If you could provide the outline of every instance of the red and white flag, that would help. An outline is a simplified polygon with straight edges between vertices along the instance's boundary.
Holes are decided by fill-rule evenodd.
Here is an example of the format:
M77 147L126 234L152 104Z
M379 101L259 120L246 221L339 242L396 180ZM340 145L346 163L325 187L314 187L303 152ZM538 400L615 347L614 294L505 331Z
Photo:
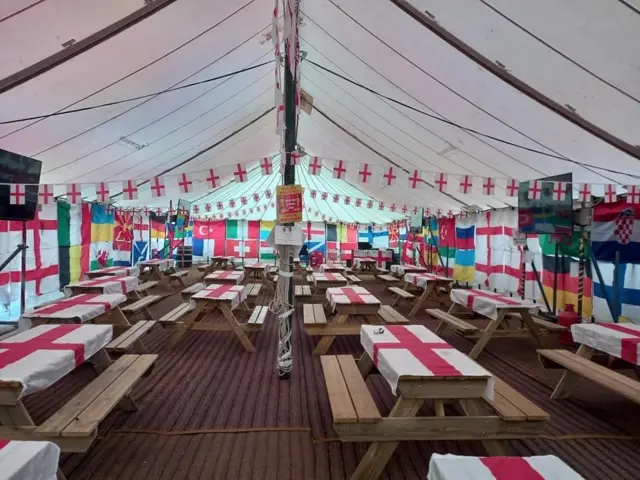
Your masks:
M197 205L193 205L193 213L195 214L199 214L199 206Z
M316 198L317 194L317 190L311 190L310 193L311 198L314 199Z
M396 185L397 175L397 169L394 167L386 167L381 178L382 178L382 185L385 187L390 187Z
M566 200L567 194L567 182L553 182L553 199L558 202Z
M44 184L40 184L38 192L38 203L41 205L47 205L53 203L54 194L52 185ZM108 195L107 198L108 200Z
M157 198L163 197L166 192L166 188L165 183L163 177L154 177L150 182L151 186L150 186L152 197Z
M357 207L361 207L362 203L362 199L360 198L356 198L355 201L355 206Z
M358 179L360 183L365 184L371 183L371 179L373 174L372 167L369 163L358 164Z
M220 178L216 173L214 169L209 169L208 171L208 175L206 179L208 183L210 188L214 189L220 186Z
M448 181L448 176L445 172L440 172L435 175L435 183L438 190L438 191L442 192L446 192L447 191Z
M606 203L613 203L618 200L617 199L617 194L616 185L612 184L607 184L606 186L605 184L604 201Z
M366 206L368 209L372 209L373 207L373 200L367 200L367 202Z
M189 175L185 173L181 173L178 177L178 180L177 184L181 193L186 193L184 194L191 192L193 189L193 183Z
M101 182L96 184L96 195L98 202L103 203L109 203L110 197L109 184L105 182Z
M343 199L344 204L346 205L350 205L351 201L351 200L350 196L344 196Z
M219 201L216 204L216 209L217 207L218 211L220 211L224 209L224 205L223 202Z
M240 183L245 182L248 180L248 175L247 171L241 163L237 163L235 169L233 173L235 181Z
M627 185L627 203L632 204L640 204L640 186L636 185Z
M585 183L581 184L578 191L578 197L581 202L590 202L592 198L591 189L591 184Z
M382 211L382 209L383 211L385 206L384 202L379 202L378 205L378 209Z
M541 198L542 190L541 181L537 180L533 180L533 181L528 182L529 186L528 193L528 198L531 200L538 200Z
M337 160L334 165L333 168L333 178L341 179L345 179L346 173L347 172L345 162L342 160Z
M80 204L82 199L81 184L70 183L72 184L67 184L67 199L70 204Z
M314 155L309 162L308 167L308 173L311 175L319 175L321 171L322 165L322 163L319 157L315 156Z
M414 189L418 189L422 181L422 179L420 171L416 169L417 170L413 170L412 174L409 175L408 182L409 188Z
M516 197L518 196L519 188L519 182L515 179L508 179L507 181L506 188L507 196L510 197Z
M333 197L333 202L335 203L339 203L339 201L340 195L336 194L334 194Z
M248 200L246 196L242 196L240 199L241 205L247 205L248 201Z
M125 200L134 200L138 199L138 191L137 182L134 180L128 180L123 182L122 187L122 193Z
M470 194L472 189L473 183L473 176L469 175L464 175L460 177L460 179L459 192L465 194Z
M272 195L272 194L271 190L266 190L265 193L265 198L267 199L271 199Z
M229 199L229 207L231 208L235 208L236 203L235 200L231 199L230 201Z
M270 175L272 172L272 161L270 157L263 157L260 162L260 166L262 175Z
M321 200L327 200L328 196L328 193L326 192L321 192Z
M23 184L10 184L10 192L9 196L10 204L15 205L25 205L26 201L26 186Z
M483 180L483 193L486 195L494 195L495 191L496 184L495 179L494 179L490 177L485 177Z

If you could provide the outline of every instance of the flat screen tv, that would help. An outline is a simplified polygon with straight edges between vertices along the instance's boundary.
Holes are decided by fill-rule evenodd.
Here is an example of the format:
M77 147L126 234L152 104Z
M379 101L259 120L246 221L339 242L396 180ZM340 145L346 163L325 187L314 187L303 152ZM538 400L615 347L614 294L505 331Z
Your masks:
M570 234L573 230L573 213L572 208L573 204L572 193L572 173L537 179L540 190L537 194L537 198L530 198L529 191L534 188L534 180L519 183L518 202L518 227L521 232L527 234ZM555 182L565 182L564 195L560 190L554 191Z
M0 219L28 221L34 219L38 201L38 185L40 181L41 168L42 164L40 161L14 153L0 149ZM11 204L10 190L10 184L30 184L25 187L24 196L20 200L24 200L24 204L15 205Z
M419 208L411 215L410 220L410 231L414 233L421 233L423 228L424 216L424 208Z

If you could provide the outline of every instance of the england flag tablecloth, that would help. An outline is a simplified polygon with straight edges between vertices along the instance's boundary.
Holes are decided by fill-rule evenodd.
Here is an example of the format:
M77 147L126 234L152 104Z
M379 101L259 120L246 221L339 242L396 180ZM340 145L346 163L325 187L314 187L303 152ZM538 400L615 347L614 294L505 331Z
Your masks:
M364 287L356 286L349 287L340 287L328 288L326 292L326 297L330 304L332 309L337 305L378 304L379 306L381 302L366 289Z
M333 264L329 263L330 264L322 264L320 267L320 272L335 272L339 273L344 271L345 267L341 265L337 264Z
M152 259L140 262L140 265L145 266L157 266L162 271L166 270L174 266L174 259Z
M425 289L429 281L430 282L440 282L444 283L447 282L451 283L454 281L453 279L436 275L427 273L407 273L404 277L404 281L415 285L420 288Z
M210 282L221 281L219 282L240 284L244 277L244 271L227 270L225 271L215 271L209 274L205 277L205 281Z
M427 480L461 480L465 479L482 480L585 480L577 473L557 457L551 455L527 457L470 457L446 454L448 455L433 454L430 461Z
M609 323L595 323L591 324L578 324L572 325L571 330L573 339L576 343L583 344L626 361L632 364L640 366L640 325L627 323L623 324Z
M92 356L112 340L112 325L85 325L65 324L63 325L41 325L0 341L0 381L19 381L23 387L21 396L30 394L49 387Z
M139 273L139 268L136 266L116 266L114 267L109 267L89 272L92 276L97 277L106 275L117 276L137 276Z
M343 275L339 273L321 272L322 273L314 272L312 275L312 277L315 285L318 282L342 282L347 283L347 279Z
M255 263L253 264L246 264L245 263L244 268L250 270L254 269L253 270L259 269L266 270L269 265L264 263Z
M139 284L139 279L135 276L105 276L83 281L76 283L67 285L64 289L64 293L68 296L72 295L72 289L93 289L97 288L101 289L103 294L127 294L135 290Z
M215 284L209 286L193 295L191 300L198 299L223 300L230 302L232 310L242 302L246 300L247 296L246 287L243 285L219 284Z
M494 382L491 373L463 353L457 350L428 329L421 325L402 325L384 326L362 325L360 341L364 349L370 357L395 394L400 377L426 377L431 378L464 377L487 378L487 387L485 391L487 398L493 398L493 390Z
M122 294L81 294L75 296L59 300L42 307L26 312L22 316L26 318L39 318L69 320L78 319L83 323L91 320L107 312L126 301L126 296Z
M60 453L60 449L56 444L46 441L16 441L0 440L0 478L7 480L56 480L56 476Z
M530 314L534 315L538 312L539 306L532 301L519 299L484 290L470 289L452 289L450 295L452 301L491 319L496 320L500 309L513 308L528 308Z
M427 269L423 267L419 267L414 265L392 265L390 268L391 273L397 276L401 277L408 273L418 273L427 272Z

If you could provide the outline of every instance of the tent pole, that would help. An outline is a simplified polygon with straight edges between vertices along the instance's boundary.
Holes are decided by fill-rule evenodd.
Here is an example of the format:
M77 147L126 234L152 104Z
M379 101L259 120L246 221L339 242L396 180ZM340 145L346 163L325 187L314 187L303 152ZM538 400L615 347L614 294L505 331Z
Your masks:
M555 315L557 314L557 295L558 279L559 257L559 241L560 240L556 239L554 257L554 265L553 288L553 295L552 299L553 309L552 314Z
M598 281L602 286L602 292L613 320L616 318L615 312L617 308L615 310L608 293L606 287L600 268L594 253L593 249L591 249L590 256L592 265L598 279ZM614 270L614 275L616 273Z
M613 316L613 321L618 324L619 320L621 307L620 309L620 301L620 249L618 248L615 253L614 275L613 284L613 295L614 293L613 304L614 309Z
M21 289L20 308L21 316L23 312L24 313L26 305L26 277L25 279L26 270L27 230L26 223L24 220L22 223L22 241L21 264Z
M284 137L285 163L283 185L295 185L295 168L291 158L297 147L296 85L296 80L290 66L288 51L293 48L297 53L297 45L292 45L286 40L284 59L284 110L285 132ZM285 260L290 277L280 277L286 280L288 284L287 301L288 308L294 308L294 288L293 265L293 255L289 255ZM292 349L291 334L284 341L283 347L278 349L280 357L285 355L292 360ZM292 367L287 369L279 360L277 364L279 379L290 379ZM291 333L291 314L279 321L286 323L285 330ZM298 19L298 1L293 1L292 6L295 10L291 16L296 23ZM292 222L284 225L293 227ZM297 35L293 36L297 42Z
M585 249L585 233L582 227L580 231L579 255L578 276L577 309L577 313L582 321L583 305L584 285L585 263L585 257L584 253Z

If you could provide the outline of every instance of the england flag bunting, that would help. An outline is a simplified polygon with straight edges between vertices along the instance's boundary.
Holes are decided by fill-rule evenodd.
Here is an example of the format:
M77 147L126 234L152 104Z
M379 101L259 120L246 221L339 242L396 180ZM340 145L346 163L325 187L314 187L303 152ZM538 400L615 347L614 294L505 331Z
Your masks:
M125 200L134 200L138 199L138 191L137 182L134 180L128 180L123 182L122 191L123 196Z
M185 193L190 193L193 189L193 183L188 174L184 173L183 173L179 175L177 184L179 188L180 193L187 194Z
M344 196L343 200L345 205L350 205L351 200L350 196Z
M470 175L464 175L460 177L460 179L459 192L463 194L470 194L473 184L473 177Z
M519 184L518 180L514 179L508 179L507 181L506 188L507 196L512 197L516 197L518 196L519 188Z
M591 200L591 185L587 183L582 183L584 184L580 184L578 191L578 197L581 202L590 202Z
M26 186L23 184L10 184L10 192L9 196L10 204L15 205L25 205L26 199Z
M384 202L379 202L378 206L379 210L384 210Z
M247 171L241 163L237 163L235 167L233 172L234 178L235 181L240 183L245 182L248 180L248 175Z
M319 175L321 171L322 167L322 161L317 156L313 156L309 162L308 167L308 173L311 175Z
M381 178L383 187L391 187L396 184L397 176L397 169L394 167L385 167Z
M267 157L261 158L260 165L262 175L270 175L272 172L272 162L271 158Z
M198 205L194 205L193 208L193 213L195 214L199 214L199 207Z
M67 191L66 189L68 203L73 205L81 203L82 196L81 189L81 184L72 183L67 185Z
M617 194L616 185L611 184L607 184L606 186L605 184L604 201L606 203L612 203L616 201L617 201Z
M150 182L150 186L152 197L157 198L163 197L166 192L166 188L164 180L162 177L154 177Z
M537 180L532 180L534 181L526 182L529 184L528 197L531 200L539 200L541 197L542 190L541 185L541 181Z
M416 170L411 171L413 172L409 175L408 182L409 188L413 189L417 189L419 188L421 183L422 183L422 177L420 171L416 169Z
M316 198L317 194L317 190L311 190L310 193L311 198L314 199Z
M339 201L340 195L336 194L334 194L333 197L333 202L335 203L339 203Z
M490 177L485 177L483 180L483 192L485 195L492 196L494 195L495 191L496 184L494 179Z
M257 202L260 200L260 195L258 193L254 193L253 195L253 199L256 203Z
M110 202L110 194L109 187L108 183L102 182L96 184L96 195L98 202L106 204Z
M229 199L229 207L231 208L235 208L235 200L231 199L230 201Z
M357 207L361 207L362 201L362 199L360 198L356 198L355 201L355 206Z
M240 199L241 205L247 205L248 201L247 197L246 196L242 196Z
M372 167L370 164L365 163L358 165L358 181L363 184L367 184L371 183L371 179L373 174Z
M215 173L217 172L213 169L209 169L208 174L206 180L207 181L210 188L213 189L217 188L220 184L220 176Z
M346 173L347 171L345 162L342 160L337 160L334 165L333 168L333 178L340 179L345 179Z
M553 182L553 200L560 202L565 200L567 195L567 182Z
M38 196L38 203L41 205L47 205L54 202L54 198L53 189L53 185L43 184L39 185Z
M640 204L640 186L636 185L627 185L627 197L626 199L628 204Z
M438 190L438 191L442 192L446 192L447 191L448 181L448 176L445 172L440 172L435 175L435 183Z
M367 200L367 202L366 206L368 209L372 209L373 207L373 200Z

